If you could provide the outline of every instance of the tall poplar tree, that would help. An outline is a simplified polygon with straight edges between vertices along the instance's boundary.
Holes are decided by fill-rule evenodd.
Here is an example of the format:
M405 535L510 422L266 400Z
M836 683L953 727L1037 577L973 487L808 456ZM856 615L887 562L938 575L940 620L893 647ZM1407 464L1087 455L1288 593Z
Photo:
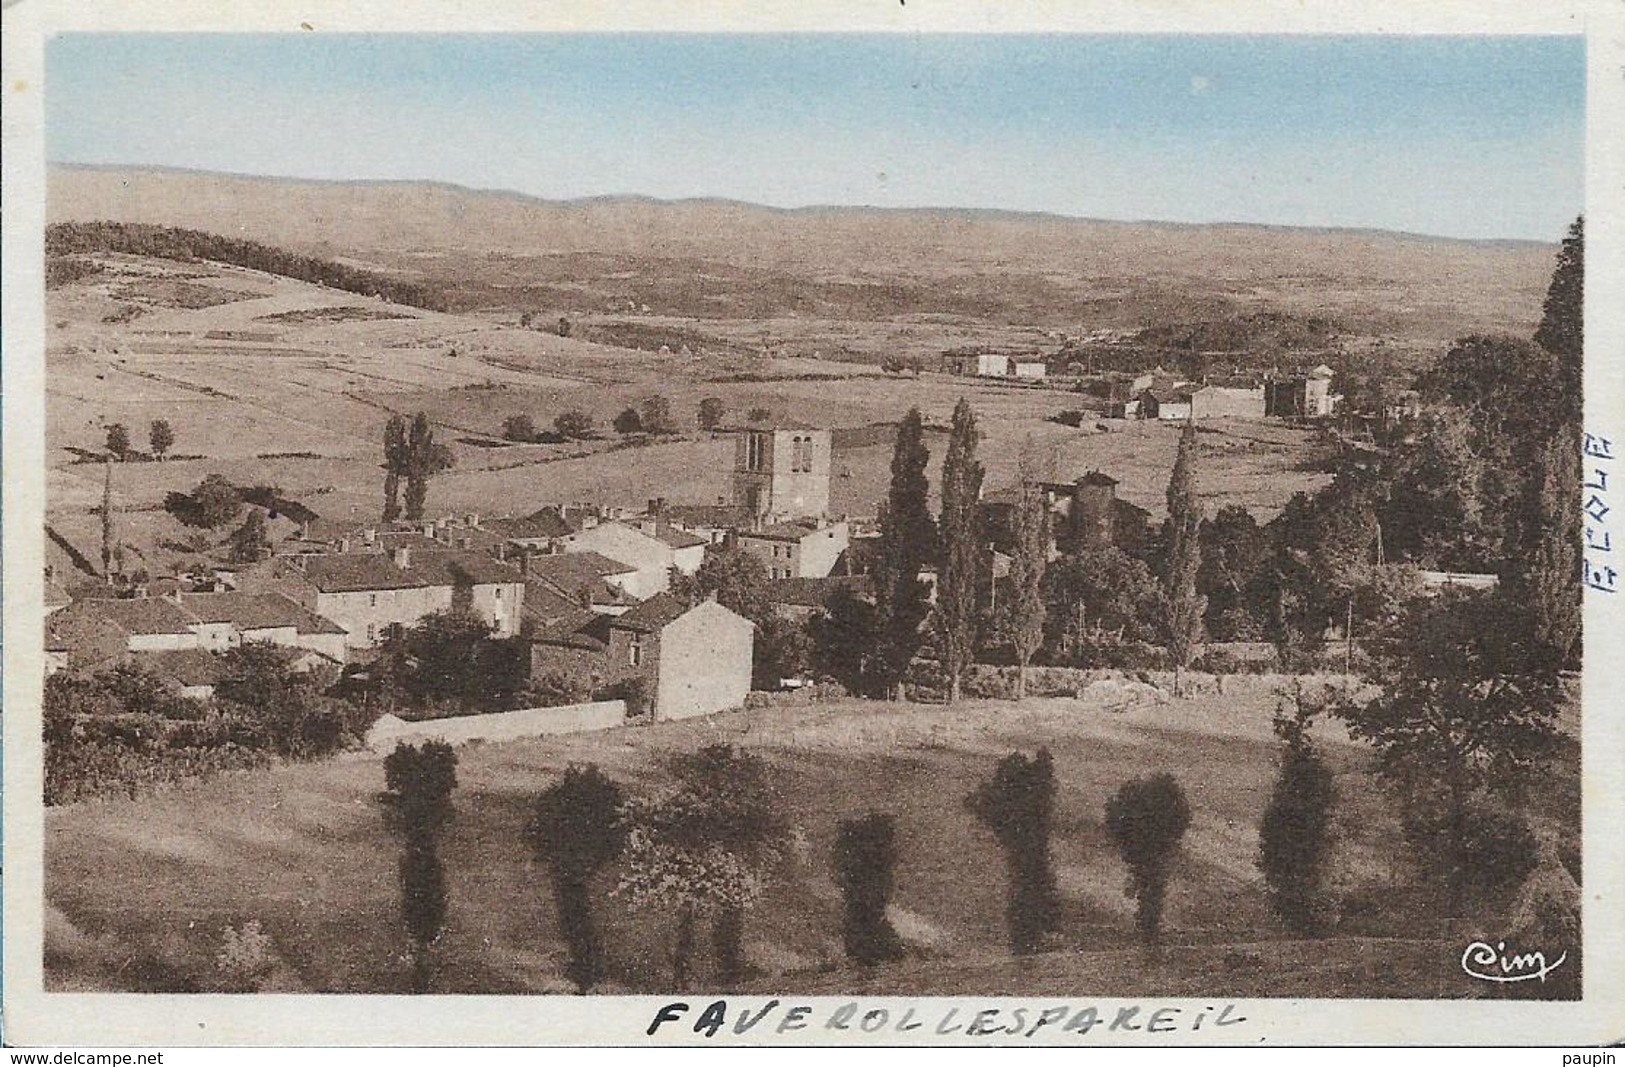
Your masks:
M1177 696L1181 691L1182 673L1189 665L1202 638L1206 598L1197 593L1197 578L1201 563L1199 536L1203 515L1197 487L1196 456L1196 429L1194 420L1188 418L1181 433L1175 464L1167 491L1168 519L1167 559L1163 593L1165 638L1175 673L1174 688Z
M1013 523L1013 542L1009 578L1009 592L1003 604L1002 626L1005 636L1009 641L1017 661L1016 700L1024 699L1026 691L1027 669L1032 657L1042 645L1047 614L1044 587L1049 545L1049 518L1042 495L1024 472Z
M1546 445L1538 471L1532 480L1528 546L1516 562L1511 587L1529 627L1531 668L1544 672L1555 672L1569 665L1578 650L1581 633L1582 586L1580 582L1582 522L1578 430L1557 433Z
M110 584L113 576L112 565L115 553L115 538L112 499L112 463L110 459L104 463L104 488L101 505L101 560L104 577Z
M1559 379L1564 401L1562 416L1565 421L1578 421L1582 412L1583 383L1584 219L1582 215L1572 224L1561 246L1543 309L1543 319L1534 336L1535 342L1559 357Z
M929 611L926 588L920 580L920 572L935 555L936 531L927 507L928 484L926 470L929 460L921 413L915 407L901 421L895 441L888 498L880 518L880 539L875 568L876 608L880 642L875 665L886 690L901 700L903 677L921 641L920 628Z
M983 552L978 509L984 470L975 457L979 438L975 417L967 400L961 398L954 409L951 434L942 474L942 507L939 525L940 549L935 619L942 668L946 676L948 702L959 702L963 677L972 662L976 645L977 598L980 558Z
M397 414L390 416L384 430L384 466L385 472L383 522L395 521L400 515L400 482L408 467L407 425L404 417Z
M405 468L406 484L404 498L405 518L410 521L422 520L430 477L451 465L452 457L448 448L435 442L432 427L426 413L419 412L412 420L406 444L406 461Z

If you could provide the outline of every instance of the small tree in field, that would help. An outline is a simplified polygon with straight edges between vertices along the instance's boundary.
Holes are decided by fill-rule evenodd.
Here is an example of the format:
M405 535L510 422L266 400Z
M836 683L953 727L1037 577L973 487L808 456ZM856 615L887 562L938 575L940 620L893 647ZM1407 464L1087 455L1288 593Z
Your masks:
M1011 950L1020 956L1038 951L1044 936L1059 927L1059 905L1050 858L1050 843L1055 791L1052 759L1047 749L1040 749L1032 760L1017 752L1000 761L993 776L966 799L970 811L993 832L1005 856L1009 877L1006 914Z
M554 421L554 428L561 436L571 439L581 439L590 436L594 430L594 419L588 414L578 409L572 409L557 416Z
M517 414L508 417L504 420L502 434L505 440L516 442L530 442L535 440L537 432L534 420L528 414Z
M1318 708L1306 703L1300 688L1290 716L1284 706L1277 711L1273 729L1282 742L1282 763L1260 826L1259 867L1265 878L1272 908L1292 932L1312 936L1320 930L1324 908L1322 889L1326 864L1332 846L1332 818L1335 796L1332 774L1314 746L1308 732Z
M175 440L173 431L169 423L161 419L152 421L149 428L149 447L153 456L161 461L173 445Z
M121 423L114 423L107 426L106 431L106 450L122 461L127 457L131 449L131 440L127 427Z
M902 942L887 918L887 906L893 886L896 860L895 825L891 816L872 811L863 817L841 821L834 849L835 879L843 892L844 906L843 937L846 955L865 967L901 958L903 954Z
M579 767L571 765L560 780L539 796L529 832L539 860L549 866L560 932L571 953L566 975L584 995L603 973L603 952L593 920L590 884L594 876L618 855L625 841L619 813L624 798L620 788L595 766Z
M698 426L703 430L709 431L715 429L721 422L726 413L726 409L722 398L708 397L701 400L698 408L697 417Z
M670 435L677 433L677 427L673 418L669 400L661 395L651 395L643 401L639 412L642 431L654 435Z
M1105 824L1131 874L1127 893L1137 901L1136 924L1145 943L1155 944L1160 935L1163 908L1171 864L1192 816L1183 790L1171 775L1164 773L1126 783L1107 802Z
M439 837L451 814L451 794L456 785L456 755L448 744L427 740L421 747L402 743L385 759L386 803L390 805L392 820L404 837L404 849L400 864L403 922L413 945L413 992L428 993L433 981L432 949L445 928L448 898L444 868L438 856Z
M613 429L618 433L624 436L638 433L644 430L642 418L637 409L629 407L622 410L614 419L612 423Z

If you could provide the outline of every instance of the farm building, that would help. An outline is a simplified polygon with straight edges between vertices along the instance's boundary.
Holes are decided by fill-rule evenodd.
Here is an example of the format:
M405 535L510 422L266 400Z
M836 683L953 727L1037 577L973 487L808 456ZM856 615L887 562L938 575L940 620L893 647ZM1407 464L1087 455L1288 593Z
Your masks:
M1157 420L1184 420L1192 417L1194 397L1197 387L1190 385L1164 385L1158 384L1143 390L1138 397L1138 418Z
M638 569L591 550L547 555L527 555L520 558L520 569L526 580L527 594L524 610L528 616L538 620L551 619L557 606L553 598L563 598L573 609L586 609L605 614L619 614L637 603L640 598L628 590L637 583ZM547 590L533 608L530 600L532 591Z
M826 608L832 597L843 592L863 600L873 601L873 583L868 576L839 575L820 578L792 578L771 583L766 591L775 613L781 617L803 622Z
M369 648L378 644L392 627L411 627L430 614L455 610L471 612L490 625L497 636L508 637L518 634L523 613L524 577L517 569L479 552L463 550L418 550L400 545L387 554L379 551L336 553L277 558L250 570L239 579L245 589L281 592L343 628L349 648Z
M669 589L671 571L693 574L703 562L706 540L652 520L644 521L614 521L594 523L559 540L558 545L564 554L591 551L632 567L635 573L621 587L639 600Z
M1192 415L1199 419L1230 417L1260 418L1265 414L1265 391L1262 385L1240 385L1206 384L1192 392Z
M960 376L997 377L1012 377L1011 359L1008 355L999 353L950 353L943 356L943 370L948 373Z
M844 522L829 523L778 523L751 530L739 530L736 535L737 544L745 551L759 559L767 570L769 577L774 579L823 578L829 575L849 543L849 526Z
M1047 374L1047 365L1043 360L1033 359L1013 359L1011 363L1011 373L1014 378L1026 380L1043 380Z
M593 692L638 677L645 678L652 716L657 720L687 718L741 706L750 688L755 624L710 599L690 608L668 593L660 593L618 617L582 611L536 631L531 643L531 675L534 680L556 673Z
M1032 484L1040 492L1051 517L1051 558L1062 552L1116 546L1134 553L1143 544L1149 527L1150 512L1117 497L1118 480L1097 470L1086 473L1072 482L1044 482ZM1013 516L1020 494L1018 488L1012 487L986 495L980 503L992 542L998 548L1008 551L1013 541Z
M49 616L46 626L47 673L68 667L91 668L129 659L139 663L152 656L186 652L220 652L247 643L263 643L313 652L340 664L345 660L345 632L333 622L314 614L289 598L275 593L226 592L105 600L83 599ZM195 656L183 662L198 663Z
M1334 372L1328 365L1321 364L1301 374L1274 379L1266 384L1266 415L1285 418L1313 418L1329 416L1333 413L1336 398L1329 391Z

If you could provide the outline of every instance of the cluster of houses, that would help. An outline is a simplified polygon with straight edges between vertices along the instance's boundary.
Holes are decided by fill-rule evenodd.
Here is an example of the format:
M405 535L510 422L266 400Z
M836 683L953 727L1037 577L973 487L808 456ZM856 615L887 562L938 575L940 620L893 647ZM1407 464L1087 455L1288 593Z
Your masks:
M1292 373L1253 377L1209 377L1196 382L1157 368L1137 374L1107 374L1093 382L1104 396L1108 417L1174 420L1232 417L1310 419L1331 416L1339 398L1330 391L1335 372L1324 363ZM942 358L942 371L953 375L1039 383L1049 376L1046 361L1037 352L966 351L946 352Z
M466 515L345 530L308 520L256 562L215 568L208 576L151 580L129 597L85 588L71 597L47 574L46 670L95 669L126 661L144 665L190 697L208 697L221 677L224 651L259 641L288 648L297 669L337 669L368 662L386 639L436 613L458 611L480 618L494 636L528 643L532 679L557 678L584 692L607 691L639 677L653 718L685 718L741 705L752 683L754 624L710 599L694 603L673 594L673 582L698 572L713 547L731 545L761 561L776 612L800 619L819 609L837 589L868 597L874 531L830 513L832 437L827 428L781 422L730 427L736 443L730 496L709 504L679 504L653 498L643 510L578 503L543 507L528 515L496 518ZM1052 515L1052 555L1082 547L1136 546L1147 536L1150 513L1117 497L1115 478L1093 470L1072 481L1036 483ZM982 503L994 557L994 576L1007 569L1011 517L1019 490L987 492Z
M303 669L363 662L389 637L437 612L458 611L479 617L496 637L529 641L533 677L557 674L593 692L642 676L657 719L700 714L740 705L751 683L753 624L711 600L692 605L670 593L675 576L696 574L712 545L733 544L758 559L794 614L838 571L853 570L851 523L830 516L831 433L793 421L732 427L737 443L730 498L706 505L682 505L655 498L642 510L583 504L544 507L526 516L488 519L470 515L325 531L308 522L255 563L216 568L207 578L152 580L126 598L98 592L71 597L47 574L46 670L93 669L124 661L138 662L174 683L187 696L206 697L219 677L222 652L246 642L267 642L297 650L295 664Z

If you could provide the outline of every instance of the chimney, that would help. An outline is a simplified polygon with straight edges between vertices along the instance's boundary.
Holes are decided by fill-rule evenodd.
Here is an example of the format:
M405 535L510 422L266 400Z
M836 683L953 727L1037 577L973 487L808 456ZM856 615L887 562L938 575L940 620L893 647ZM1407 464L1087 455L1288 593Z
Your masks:
M473 548L473 539L470 537L462 537L458 539L458 547L465 550Z
M363 531L363 539L366 544L371 545L375 543L377 539L377 535L378 531L374 528L368 528Z
M342 554L350 552L351 548L351 540L347 537L341 537L338 541L338 552Z
M302 541L308 541L311 536L311 521L307 519L300 522L298 533L298 539Z
M410 567L410 551L409 547L402 546L394 549L392 555L394 564L399 568L406 569Z
M433 540L435 536L436 524L432 521L424 521L422 524L422 533L425 538Z
M522 577L528 577L530 572L530 552L525 552L520 555L518 562L520 573Z
M466 516L465 525L469 528L478 528L480 525L480 516L476 513L470 513Z

